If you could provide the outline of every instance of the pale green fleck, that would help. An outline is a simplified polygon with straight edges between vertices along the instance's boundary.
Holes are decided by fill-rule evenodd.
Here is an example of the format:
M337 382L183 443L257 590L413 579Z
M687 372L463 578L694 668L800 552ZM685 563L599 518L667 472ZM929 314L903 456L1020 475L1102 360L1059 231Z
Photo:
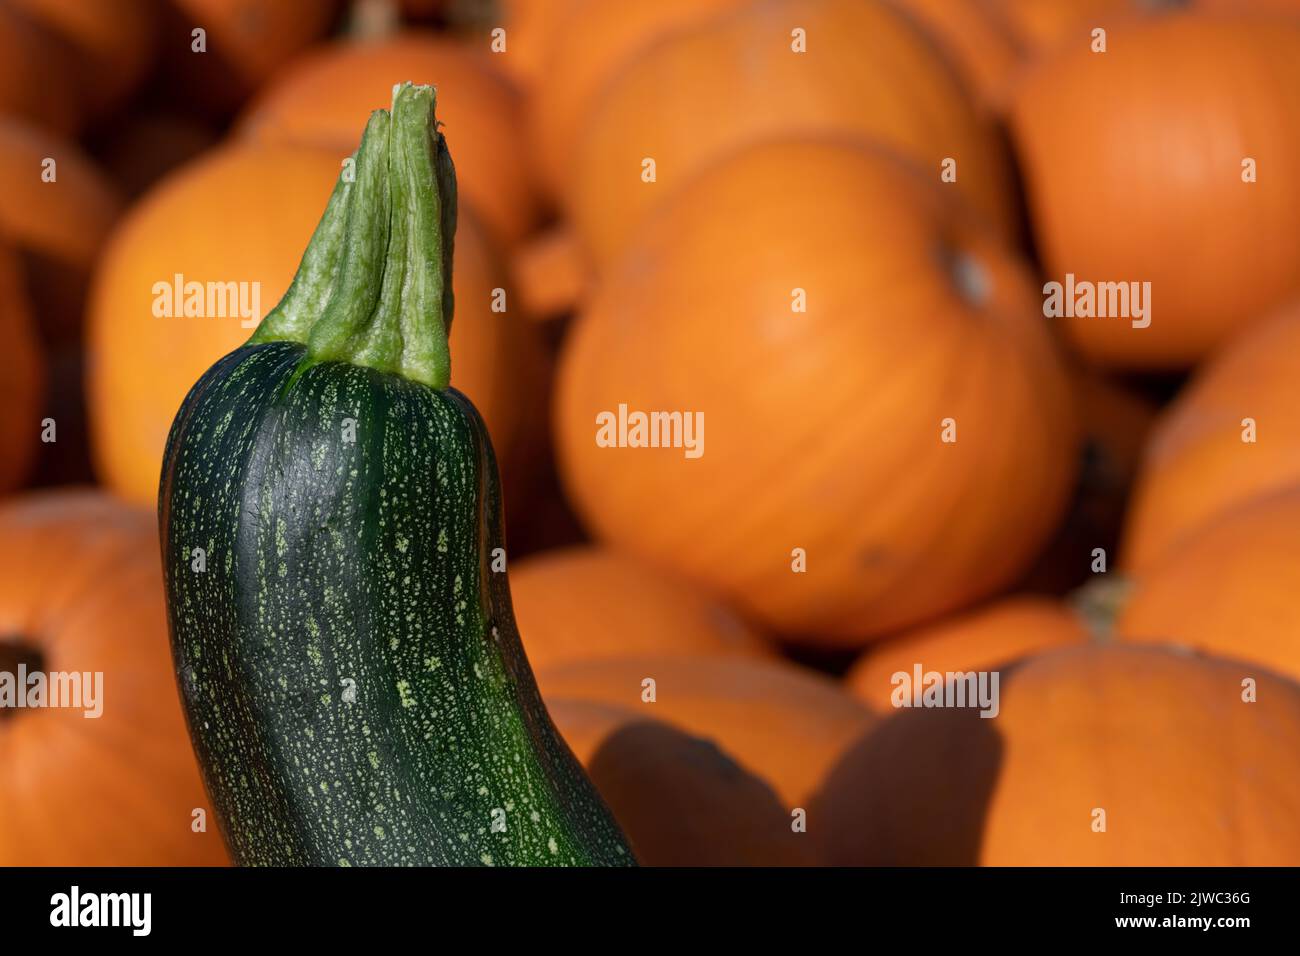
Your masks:
M409 708L415 706L415 700L410 695L410 686L408 681L404 680L399 680L396 685L398 691L401 704L404 708Z

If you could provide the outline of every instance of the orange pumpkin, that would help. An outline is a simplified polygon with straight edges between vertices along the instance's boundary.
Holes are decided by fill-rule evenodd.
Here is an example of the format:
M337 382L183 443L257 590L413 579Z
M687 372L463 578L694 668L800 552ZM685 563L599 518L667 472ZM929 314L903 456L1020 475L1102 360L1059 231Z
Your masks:
M585 121L605 86L621 69L663 37L701 23L721 12L738 7L751 0L632 0L614 4L599 0L571 0L551 36L541 74L545 79L530 99L530 118L542 176L553 193L560 196L572 181L571 152Z
M580 241L572 230L561 224L535 235L514 249L509 265L511 277L525 316L532 321L546 321L581 307L592 284L590 266Z
M987 8L983 0L894 0L926 30L958 70L981 104L994 111L1001 109L1019 65L1021 52L1004 27Z
M1160 649L1094 646L1066 649L1034 657L1002 677L997 718L983 719L975 709L904 709L882 724L832 773L808 817L819 822L831 863L875 865L1165 866L1298 865L1300 853L1300 687L1279 677L1265 677L1255 702L1243 701L1243 667L1232 662Z
M1113 569L1119 548L1130 491L1137 478L1146 441L1157 419L1158 409L1152 401L1130 388L1087 369L1074 368L1069 371L1084 438L1079 479L1069 510L1050 542L1039 554L1028 574L1018 582L1022 589L1061 596L1085 584L1099 569L1097 548L1105 551L1106 570Z
M556 408L557 446L570 495L597 536L703 582L730 597L773 630L804 641L852 646L988 596L1023 570L1062 512L1077 458L1069 391L1024 269L930 177L876 150L846 142L780 141L758 146L711 170L664 207L570 333L562 360ZM621 406L628 426L632 413L681 412L675 447L611 447ZM687 449L685 426L703 416L705 445Z
M1289 17L1300 16L1300 2L1296 0L1195 0L1196 6L1201 9L1235 13L1246 12ZM1167 0L1172 3L1177 0Z
M1126 525L1123 556L1126 569L1141 574L1164 554L1173 552L1199 527L1253 498L1300 482L1300 403L1296 402L1295 383L1300 380L1300 303L1296 303L1256 327L1209 362L1162 415L1150 439Z
M625 655L714 653L765 657L769 652L760 637L726 606L696 591L690 584L615 551L593 545L548 552L525 559L510 570L512 602L530 664L539 669L570 661Z
M40 344L36 334L15 256L4 244L0 242L0 494L19 486L28 473L37 451L45 375Z
M805 865L814 862L814 843L807 833L794 831L790 815L767 784L744 769L716 745L629 709L589 701L555 700L547 705L552 717L631 841L637 860L644 865L675 866Z
M863 654L844 677L848 689L877 713L888 716L896 711L892 698L896 690L893 676L901 671L911 677L919 664L924 672L965 672L996 668L1045 651L1087 642L1090 636L1081 618L1062 603L1045 597L1023 596L1008 598L879 643Z
M1045 3L1040 0L977 0L989 16L996 20L1027 57L1038 56L1066 46L1087 48L1092 39L1091 30L1099 27L1109 30L1135 14L1153 12L1160 8L1162 0L1057 0ZM1186 0L1168 0L1169 9L1183 5Z
M341 5L340 0L169 0L161 40L169 92L182 104L226 115L256 91L292 57L305 50L328 33L335 22ZM203 29L203 52L196 52L194 30Z
M496 17L486 25L489 31L499 27L506 31L506 50L497 55L502 69L520 88L531 92L539 88L549 56L549 52L561 28L568 25L571 10L580 0L499 0L495 5Z
M98 473L108 486L130 501L154 503L163 448L173 415L190 386L217 359L246 340L258 318L276 304L291 280L341 167L337 154L316 149L234 143L207 155L169 177L135 206L112 237L97 273L89 311L91 365L89 387L93 448ZM453 384L470 395L484 417L507 471L537 433L531 422L544 376L543 357L532 327L492 308L493 290L506 287L500 263L471 210L462 207L456 237L454 281L457 313L452 326ZM172 315L155 316L155 304L166 309L165 292L181 282L242 283L247 307L257 292L257 315L245 321L232 305L225 317L187 316L173 303Z
M1190 6L1201 11L1261 14L1300 14L1300 4L1293 0L1051 0L976 0L997 23L1010 35L1026 57L1031 58L1050 53L1063 46L1088 47L1092 41L1092 31L1099 27L1108 31L1135 16L1146 16L1179 12Z
M155 523L151 512L126 508L98 492L77 490L34 494L0 505L0 670L15 676L21 663L27 672L96 674L85 687L99 686L95 701L82 697L76 707L0 711L0 866L218 865L227 859L207 803L179 704L169 650Z
M412 32L381 40L335 43L305 56L287 68L249 108L239 122L239 134L261 142L317 145L336 151L341 158L356 149L359 134L372 110L389 107L394 83L405 81L433 83L438 89L438 113L456 164L459 194L475 208L497 237L509 243L518 240L534 225L539 208L531 183L529 151L525 148L522 108L517 92L494 71L490 52L442 36Z
M1147 316L1060 318L1074 344L1089 360L1117 367L1143 369L1182 368L1193 363L1300 288L1300 260L1290 253L1289 240L1300 231L1300 178L1285 171L1300 148L1300 101L1290 92L1300 86L1300 23L1279 19L1184 14L1128 21L1111 29L1106 54L1095 54L1085 45L1061 51L1024 78L1012 108L1013 131L1021 156L1033 222L1051 281L1150 283Z
M88 3L83 0L6 0L6 5L20 12L63 41L74 51L74 66L81 81L80 87L95 112L102 114L118 106L141 82L151 62L155 40L155 13L152 0L96 0ZM44 83L55 68L51 63L42 79Z
M76 145L11 117L0 117L0 180L5 183L5 199L0 205L0 230L23 255L29 286L45 340L61 343L73 341L78 335L90 270L119 211L120 201L114 188Z
M1299 483L1280 493L1258 497L1199 529L1137 578L1115 624L1116 633L1125 640L1166 642L1261 665L1300 681L1300 606L1295 599L1300 590L1300 563L1295 556L1300 534L1300 487Z
M830 679L786 663L729 656L643 656L580 661L538 671L539 685L547 701L574 700L594 702L646 715L716 744L745 769L765 781L788 809L807 806L806 802L842 754L874 724L873 715ZM653 680L653 702L647 702L647 679ZM562 718L559 723L567 738L569 733ZM584 747L574 744L580 757Z
M889 4L873 0L763 0L664 38L609 81L575 142L565 190L569 212L595 263L606 268L643 226L648 212L682 190L694 177L729 153L767 137L851 133L872 137L919 163L937 182L945 159L956 160L957 181L951 186L1007 233L1012 232L1015 207L998 144L942 56L916 25ZM792 50L806 42L806 53Z
M66 41L42 28L38 22L25 13L6 3L0 5L0 115L14 116L61 134L73 133L84 119L84 109L79 96L75 50Z

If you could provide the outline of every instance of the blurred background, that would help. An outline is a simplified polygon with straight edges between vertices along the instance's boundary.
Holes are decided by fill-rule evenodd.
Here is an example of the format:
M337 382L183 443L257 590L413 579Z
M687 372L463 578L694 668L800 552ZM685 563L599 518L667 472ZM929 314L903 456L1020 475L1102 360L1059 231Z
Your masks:
M189 386L279 300L370 110L387 106L394 82L432 83L459 180L452 380L483 412L503 467L515 613L551 714L649 864L1300 864L1300 173L1300 0L0 0L0 669L103 671L105 713L0 710L0 864L223 864L176 698L166 633L153 511L166 431ZM892 674L997 669L1000 712L894 707ZM704 449L600 447L595 416L620 409L702 414ZM1046 314L1046 283L1135 283L1146 315ZM256 289L247 314L157 314L158 289L192 282Z

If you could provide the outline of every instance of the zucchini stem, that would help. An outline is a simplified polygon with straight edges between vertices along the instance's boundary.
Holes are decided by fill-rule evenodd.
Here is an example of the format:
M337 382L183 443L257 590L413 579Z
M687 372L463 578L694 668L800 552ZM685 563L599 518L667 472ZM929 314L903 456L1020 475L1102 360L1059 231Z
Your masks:
M405 83L395 87L392 109L372 112L357 153L344 168L287 293L248 340L252 344L289 339L307 345L307 364L341 360L395 374L441 390L450 382L449 332L453 315L452 260L456 215L455 171L435 117L434 87Z

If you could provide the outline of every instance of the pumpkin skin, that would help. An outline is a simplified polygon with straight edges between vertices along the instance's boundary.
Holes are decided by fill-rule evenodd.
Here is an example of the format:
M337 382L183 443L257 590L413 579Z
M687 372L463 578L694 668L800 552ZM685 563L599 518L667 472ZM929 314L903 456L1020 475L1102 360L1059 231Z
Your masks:
M1020 62L1020 50L1002 24L991 14L983 0L894 0L922 26L953 63L982 106L995 112L1000 112Z
M1152 648L1089 646L1036 656L1001 677L999 716L986 720L969 708L908 709L885 721L831 776L809 816L821 822L830 863L874 865L1147 866L1296 865L1300 852L1300 687L1280 677L1261 674L1257 703L1242 702L1243 667L1233 662ZM1106 812L1106 832L1093 832L1094 810Z
M276 71L287 57L305 47L328 30L338 4L331 0L185 0L169 0L173 5L195 25L206 27L209 38L209 53L216 47L228 62L236 67L238 75L255 85Z
M713 742L746 770L767 782L786 808L803 807L842 754L871 728L876 718L832 680L802 668L776 661L702 655L689 657L641 656L582 661L538 670L538 682L549 707L552 700L581 700L629 710L664 722L694 736ZM642 681L654 678L656 700L644 703ZM569 728L557 717L566 738ZM573 744L581 759L582 746Z
M163 450L171 420L191 385L216 360L245 341L252 332L236 317L157 318L153 314L154 284L180 273L186 281L259 282L261 313L273 307L287 288L341 168L338 155L318 149L233 143L209 154L167 178L135 206L112 237L96 275L88 316L92 368L89 378L92 446L97 472L105 484L127 500L143 504L155 502ZM544 358L533 327L491 310L492 289L507 287L492 247L472 211L462 203L456 240L455 288L457 320L452 324L453 384L470 396L487 422L506 471L523 461L536 429L530 424L545 377Z
M1300 16L1300 3L1295 0L1196 0L1196 6L1201 9L1235 13L1246 12L1278 16L1295 17Z
M1069 44L1086 47L1092 42L1091 31L1100 26L1108 31L1135 16L1153 16L1178 12L1189 6L1200 11L1240 14L1300 14L1300 5L1294 0L1160 0L1055 0L1045 3L1040 0L977 0L1014 40L1027 58L1033 58Z
M569 496L596 536L704 583L730 598L767 629L809 643L852 647L989 595L1023 570L1060 515L1073 477L1077 443L1068 389L1024 269L926 175L876 150L845 142L780 141L752 148L711 170L662 210L571 331L561 360L556 407L557 447ZM701 412L706 423L704 454L689 460L683 448L597 447L597 416L624 403L629 410ZM806 290L807 313L792 313L792 289ZM948 416L960 423L955 443L940 441ZM806 574L791 572L796 547L807 554Z
M1141 0L1056 0L1047 4L1037 0L978 0L990 16L996 19L1006 32L1028 57L1044 54L1066 45L1076 45L1086 48L1091 42L1091 30L1100 27L1109 31L1117 21L1121 22L1135 14L1157 10L1159 3L1145 3ZM1170 0L1171 8L1177 0Z
M155 20L152 0L98 0L88 3L78 0L7 0L7 5L21 12L64 41L75 51L75 66L83 81L84 95L90 99L92 110L101 116L116 108L139 84L150 65L155 43Z
M599 546L583 546L542 553L525 559L510 569L512 601L528 658L534 668L549 667L569 661L642 654L728 654L762 657L771 655L762 638L729 609L687 583L635 559Z
M45 370L41 346L36 335L20 272L14 254L0 242L0 450L0 493L8 492L21 484L35 460L40 430L40 410L44 392Z
M807 865L815 862L815 846L807 834L792 831L791 818L770 787L712 743L626 708L582 700L548 700L550 714L627 835L640 864L659 866L738 866Z
M725 155L768 137L851 133L870 137L917 162L937 180L944 157L956 158L959 172L954 188L1007 234L1012 234L1015 205L998 145L943 57L915 24L888 4L869 0L765 0L666 37L609 81L575 144L566 207L595 264L605 269L645 223L647 213ZM806 29L807 53L792 53L791 30ZM642 181L642 162L653 157L657 176L653 185Z
M1210 361L1162 414L1150 439L1125 528L1123 560L1125 569L1138 575L1178 548L1194 530L1253 498L1300 482L1300 406L1295 399L1295 382L1300 379L1300 306L1297 302L1257 326ZM1257 442L1242 442L1245 418L1257 422Z
M581 243L574 232L561 224L533 236L513 250L509 265L511 277L527 320L542 322L573 311L580 307L593 283L590 267Z
M493 68L489 52L434 35L412 32L379 41L339 42L324 47L293 62L254 102L238 121L238 134L261 142L313 145L335 150L341 158L355 149L356 130L363 127L371 111L389 103L393 84L408 80L437 83L440 116L450 148L456 155L458 186L461 197L473 205L497 238L508 243L517 241L534 225L539 209L532 185L528 151L524 142L524 119L518 94Z
M40 319L42 335L47 341L62 344L78 340L84 301L92 266L120 210L121 202L114 187L76 145L11 117L0 117L0 178L6 183L5 200L0 205L0 230L22 255L34 306ZM54 181L47 182L42 179L45 159L54 159Z
M18 643L40 655L40 671L102 671L102 716L88 720L81 710L61 708L0 712L0 866L219 865L227 860L200 779L179 705L168 646L155 523L150 512L128 508L95 491L71 490L40 493L13 499L0 506L0 654L8 654L11 674ZM207 832L192 832L193 810L206 810Z
M0 5L0 115L17 117L59 134L71 134L80 127L84 119L84 109L78 94L75 52L67 42L41 27L38 21L7 4Z
M544 60L544 86L530 100L530 125L540 167L546 183L553 195L562 195L571 180L571 148L602 89L619 70L663 37L698 24L719 13L739 7L751 0L634 0L613 4L597 0L571 0L553 31Z
M1130 493L1138 475L1147 440L1157 420L1159 408L1145 396L1088 368L1072 368L1069 372L1084 438L1080 474L1069 510L1047 546L1039 554L1030 572L1018 582L1021 589L1062 596L1090 582L1099 570L1113 570L1117 560ZM1105 550L1106 569L1097 566L1097 548Z
M1258 497L1205 525L1138 577L1115 623L1116 634L1125 641L1168 643L1263 666L1294 680L1300 680L1300 608L1295 597L1300 591L1300 561L1296 561L1296 543L1300 538L1300 484L1280 493Z
M983 105L999 115L1005 113L1010 96L1024 66L1064 46L1089 47L1095 27L1109 30L1136 16L1150 16L1181 11L1187 5L1203 11L1262 14L1300 13L1300 5L1293 0L1092 0L894 0L922 24L954 62Z
M503 70L519 88L531 94L540 82L549 57L549 51L561 27L567 24L571 10L580 0L499 0L496 4L497 22L490 25L489 29L501 25L506 31L507 43L505 53L497 54Z
M924 671L953 672L994 669L1031 655L1089 641L1089 634L1082 620L1064 604L1046 597L1021 596L1008 598L876 644L861 656L845 676L846 687L876 713L887 717L896 711L891 699L895 689L891 677L900 670L911 676L918 662Z
M1094 55L1085 44L1047 59L1023 79L1010 115L1025 174L1031 216L1050 278L1062 282L1067 272L1090 282L1151 282L1150 327L1134 328L1129 318L1060 318L1074 346L1095 363L1126 369L1171 369L1189 366L1300 288L1300 261L1290 254L1288 242L1300 229L1300 183L1284 170L1300 148L1300 102L1290 93L1300 85L1300 23L1279 19L1219 17L1191 14L1131 20L1110 30L1108 53ZM1259 182L1242 182L1244 157L1258 162ZM1148 133L1154 120L1160 135Z
M180 95L178 102L226 116L256 91L294 55L305 50L330 31L341 5L339 0L167 0L167 22L163 29L162 46L168 81ZM192 53L192 30L201 27L206 31L206 53Z

